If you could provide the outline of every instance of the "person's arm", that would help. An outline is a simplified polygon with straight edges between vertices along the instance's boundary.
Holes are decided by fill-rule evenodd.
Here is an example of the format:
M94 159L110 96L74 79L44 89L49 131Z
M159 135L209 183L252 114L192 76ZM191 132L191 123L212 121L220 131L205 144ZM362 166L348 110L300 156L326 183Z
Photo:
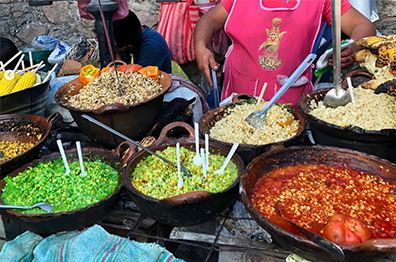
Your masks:
M373 23L353 7L351 7L342 15L341 22L341 28L342 32L349 36L349 37L355 41L363 37L376 35L376 29ZM359 51L360 47L354 43L347 48L341 52L341 67L346 68L354 64L353 53ZM328 61L330 65L334 65L332 59Z
M211 76L210 68L214 69L216 72L219 68L219 63L215 62L214 54L210 51L209 47L213 37L215 33L216 33L223 28L228 16L228 13L221 3L219 3L206 14L200 18L194 30L194 39L196 58L197 63L199 68L203 73L205 77L208 81L210 85L214 85L213 84Z

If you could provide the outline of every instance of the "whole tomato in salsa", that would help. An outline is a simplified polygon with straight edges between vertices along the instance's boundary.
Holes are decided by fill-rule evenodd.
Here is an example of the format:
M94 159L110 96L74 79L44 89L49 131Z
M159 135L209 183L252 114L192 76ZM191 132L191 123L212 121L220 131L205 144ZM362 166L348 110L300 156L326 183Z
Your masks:
M364 242L372 238L372 233L363 222L357 219L341 214L334 214L329 220L322 230L324 237L333 242L339 245L352 245Z

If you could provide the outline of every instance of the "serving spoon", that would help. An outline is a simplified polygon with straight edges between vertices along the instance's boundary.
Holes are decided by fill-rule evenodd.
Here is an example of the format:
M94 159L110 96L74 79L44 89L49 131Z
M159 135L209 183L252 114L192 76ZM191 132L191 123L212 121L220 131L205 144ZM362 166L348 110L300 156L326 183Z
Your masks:
M153 155L159 158L170 165L176 167L177 169L177 163L174 163L167 159L161 156L149 149L133 140L119 132L102 123L91 117L87 115L83 114L82 117L99 126L116 135L122 138L136 146ZM186 167L182 166L181 165L181 170L187 177L191 177Z
M343 106L351 102L351 96L349 92L345 90L341 87L341 0L331 0L332 29L333 53L334 68L333 69L333 80L334 88L328 91L323 100L323 104L327 107L335 108L339 106Z
M251 113L245 120L247 123L255 128L264 128L266 123L266 113L275 103L289 88L297 79L312 63L315 60L316 56L315 54L309 54L293 73L284 84L278 91L265 106L262 110Z
M51 212L54 208L52 205L46 202L40 202L30 206L23 206L5 205L0 205L0 209L32 209L38 207L48 212Z
M289 219L285 217L278 202L276 202L276 207L278 212L283 219L295 227L298 231L300 233L304 236L309 240L313 242L320 247L320 248L328 253L337 259L337 260L342 261L345 259L345 255L343 251L340 246L313 232L300 226Z

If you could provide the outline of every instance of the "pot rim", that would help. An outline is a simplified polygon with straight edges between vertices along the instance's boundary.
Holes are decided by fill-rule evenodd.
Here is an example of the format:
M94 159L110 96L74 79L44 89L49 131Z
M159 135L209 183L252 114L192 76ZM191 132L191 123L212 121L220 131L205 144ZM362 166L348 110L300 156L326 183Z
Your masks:
M253 144L248 144L240 143L237 152L242 148L250 148L255 149L260 148L266 146L272 146L281 145L290 142L298 137L302 135L305 130L306 126L305 120L302 114L296 110L293 109L293 114L295 119L299 121L298 129L296 134L288 139L281 141L270 143L257 145ZM204 114L201 118L199 122L199 130L202 136L205 134L205 126L203 122L209 123L212 118L217 114L221 113L230 107L236 105L240 105L237 103L231 103L214 109ZM233 143L225 142L214 138L209 135L209 139L214 142L224 145L228 147L232 147Z
M123 185L121 176L123 167L120 166L118 171L119 175L119 181L117 189L105 198L104 198L93 204L87 206L83 208L66 211L55 213L28 214L16 212L11 209L5 209L4 212L8 213L13 216L22 219L33 219L37 218L41 219L46 220L63 216L68 216L76 214L85 212L86 210L91 209L100 205L107 201L116 195L120 192ZM18 174L34 164L39 163L43 161L49 161L54 159L60 157L60 152L54 152L37 159L36 159L26 164L10 173L13 177L18 175ZM106 153L109 155L106 157L111 157L110 155L111 151L100 148L88 147L83 149L83 154L88 153L94 151L102 153ZM76 148L65 151L66 154L77 154ZM3 204L2 197L2 186L0 189L0 204ZM0 180L0 182L5 180L4 178ZM121 163L121 159L117 160ZM117 162L112 163L115 165Z
M231 160L238 166L240 167L237 178L227 188L222 191L218 192L211 192L204 190L187 192L176 196L160 199L154 198L150 196L144 194L135 188L130 181L131 176L133 171L129 172L133 163L139 159L142 155L147 155L143 157L145 157L150 154L142 150L132 156L125 169L122 170L123 183L126 189L131 191L139 197L152 202L157 203L162 203L171 201L175 204L172 205L183 205L184 203L182 197L184 196L188 198L189 194L198 192L197 197L191 198L195 201L189 201L192 202L199 202L203 198L209 196L215 196L223 194L229 191L233 188L239 184L241 174L245 171L245 166L240 156L236 152L233 156ZM148 147L155 152L158 148L167 147L175 147L178 141L182 147L186 145L195 146L195 142L188 139L180 139L176 141L172 141L160 144L155 145ZM225 147L216 143L212 143L213 148L226 152L229 150ZM200 140L200 144L204 144L204 141ZM171 199L176 197L176 199Z
M297 105L299 110L304 118L305 119L310 122L314 122L318 124L327 128L330 128L338 130L342 132L350 132L355 133L359 135L384 136L396 136L396 129L391 129L371 130L367 130L360 127L351 125L344 127L339 126L331 123L326 122L310 114L309 105L312 100L316 96L324 96L325 92L326 93L333 88L322 88L324 89L315 90L308 93L300 97Z
M248 196L245 185L248 175L253 166L258 164L263 158L270 159L275 155L286 152L291 154L296 151L304 150L319 151L326 151L334 153L342 153L354 156L360 155L376 162L381 162L381 163L391 167L396 171L396 164L377 156L345 148L341 148L330 146L315 145L311 146L292 146L287 148L277 147L273 148L257 157L251 162L249 163L241 177L240 184L240 191L241 199L247 210L258 224L264 228L268 227L279 235L304 244L310 247L321 248L309 240L294 234L269 221L266 217L260 214L253 206ZM353 245L346 245L340 246L344 251L355 252L366 248L372 247L374 251L381 253L389 253L390 249L396 252L396 238L390 238L386 239L371 239L362 243ZM262 225L261 220L264 220L265 226ZM384 245L389 245L389 248L384 248ZM396 182L396 177L394 181Z
M164 72L159 70L160 76L162 73L163 77L158 81L166 81L162 84L163 88L160 93L157 94L149 99L138 103L125 105L120 103L116 103L108 104L102 106L96 109L90 110L82 110L72 107L66 105L62 103L63 98L67 95L67 91L71 85L82 84L78 77L67 83L57 90L54 96L55 102L60 106L71 111L80 113L93 114L104 114L114 112L124 112L128 111L132 108L146 103L156 99L162 96L171 88L172 84L172 79L170 75Z

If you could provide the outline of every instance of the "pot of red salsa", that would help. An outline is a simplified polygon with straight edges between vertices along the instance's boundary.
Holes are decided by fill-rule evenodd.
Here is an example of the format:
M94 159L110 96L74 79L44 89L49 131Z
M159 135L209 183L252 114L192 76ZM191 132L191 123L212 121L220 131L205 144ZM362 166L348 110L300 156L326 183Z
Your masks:
M245 206L256 222L269 232L276 241L286 248L302 257L312 261L338 261L321 249L315 244L299 234L296 228L280 216L277 205L281 208L284 217L301 226L324 237L337 244L342 248L345 254L345 261L370 261L396 252L396 165L386 160L370 155L347 149L321 146L311 147L290 147L286 149L281 147L274 148L253 160L248 166L241 179L241 198Z

